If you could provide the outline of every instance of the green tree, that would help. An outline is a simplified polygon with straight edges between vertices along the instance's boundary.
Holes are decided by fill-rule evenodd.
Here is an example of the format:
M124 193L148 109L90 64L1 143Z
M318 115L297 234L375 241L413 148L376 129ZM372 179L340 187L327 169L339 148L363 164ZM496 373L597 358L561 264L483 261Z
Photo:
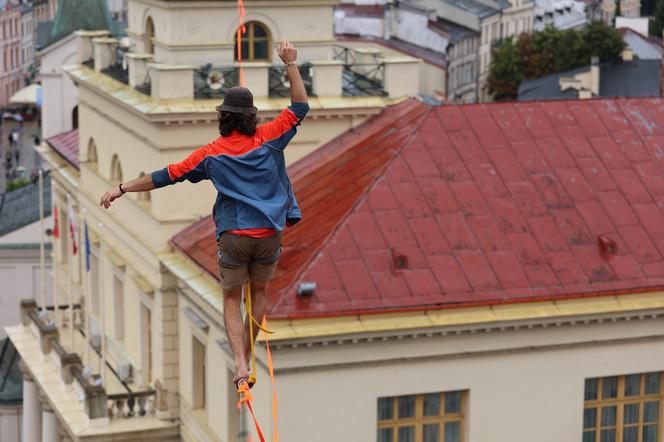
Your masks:
M655 0L654 6L653 17L650 22L650 26L649 28L650 34L656 37L661 38L664 27L664 0Z
M488 87L488 92L498 101L512 100L516 98L519 84L524 79L522 58L519 53L519 51L512 38L505 38L497 47L492 49L492 59L490 67L490 73L487 81Z
M488 82L488 90L496 100L506 100L515 98L520 82L525 79L532 79L562 71L589 65L592 56L598 56L602 62L618 61L625 46L622 36L613 28L597 20L581 30L561 30L550 27L532 35L522 34L515 42L512 38L503 40L493 51ZM657 0L664 4L664 0Z
M581 52L582 57L585 57L584 63L589 63L591 56L598 56L601 62L613 62L621 60L621 53L625 47L624 40L617 30L599 21L594 21L581 30L582 47Z

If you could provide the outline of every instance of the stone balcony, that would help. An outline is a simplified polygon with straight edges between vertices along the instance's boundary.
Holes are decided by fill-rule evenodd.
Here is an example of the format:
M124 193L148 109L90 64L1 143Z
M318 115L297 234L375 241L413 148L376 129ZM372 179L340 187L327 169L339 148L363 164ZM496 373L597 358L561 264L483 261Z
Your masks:
M128 48L121 47L120 40L81 32L77 34L80 50L78 62L87 66L158 100L221 98L228 88L240 85L239 64L231 62L223 63L208 63L200 66L162 63L151 54L129 52ZM369 49L353 49L335 45L330 51L328 59L300 61L300 71L310 96L321 97L384 97L392 99L419 95L420 59L408 57L387 57L380 51ZM257 99L288 97L289 85L285 70L281 64L274 65L268 62L243 62L242 67L246 87L251 89ZM409 78L405 83L402 78Z
M48 312L40 312L34 300L24 300L21 305L21 325L6 328L7 333L21 357L24 380L24 424L24 442L111 441L179 441L178 425L171 419L160 419L165 415L164 392L159 388L137 389L120 380L109 366L103 367L104 386L99 375L91 375L91 370L84 368L83 359L87 359L88 367L98 367L100 363L99 355L93 349L82 355L72 349L82 349L88 344L78 324L74 323L74 329L69 329L69 324L56 328Z

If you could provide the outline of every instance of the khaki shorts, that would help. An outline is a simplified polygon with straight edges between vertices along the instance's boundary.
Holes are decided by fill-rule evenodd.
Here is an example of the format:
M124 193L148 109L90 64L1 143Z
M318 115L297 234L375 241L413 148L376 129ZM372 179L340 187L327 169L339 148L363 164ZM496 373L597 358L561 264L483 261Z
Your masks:
M222 286L223 290L233 290L242 287L247 281L260 282L268 282L274 277L279 257L281 253L281 233L279 232L272 236L264 238L256 238L226 233L222 234L218 241L218 257Z

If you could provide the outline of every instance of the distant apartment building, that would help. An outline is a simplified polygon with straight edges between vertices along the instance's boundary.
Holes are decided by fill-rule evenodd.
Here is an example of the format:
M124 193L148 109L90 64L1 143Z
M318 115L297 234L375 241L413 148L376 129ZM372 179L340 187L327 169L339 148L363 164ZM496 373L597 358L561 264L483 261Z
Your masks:
M602 18L605 23L609 24L613 24L616 15L623 17L635 18L640 16L641 3L640 0L603 0L601 8L602 10ZM618 2L620 2L620 13L617 15Z
M0 53L2 58L0 60L0 108L7 105L11 96L22 87L21 41L21 10L20 5L17 0L0 0L0 43Z
M484 85L488 76L491 60L491 50L494 44L501 39L534 30L534 2L529 0L407 0L395 2L384 0L367 1L347 0L341 3L335 16L335 33L340 34L354 34L361 37L382 38L389 45L412 45L411 51L420 50L432 52L443 61L444 71L440 74L446 77L442 81L445 85L444 96L447 101L457 102L490 101ZM422 93L436 96L425 88ZM425 81L424 84L437 83L434 81Z
M534 27L535 31L540 31L549 26L559 29L571 29L580 27L585 25L588 21L586 13L586 4L580 1L572 0L535 0L534 19Z
M37 24L53 20L55 16L58 2L57 0L33 0L32 3L34 10L35 17Z
M24 0L21 4L21 64L24 75L28 76L35 59L34 38L36 27L36 18L34 12L34 8L30 2Z

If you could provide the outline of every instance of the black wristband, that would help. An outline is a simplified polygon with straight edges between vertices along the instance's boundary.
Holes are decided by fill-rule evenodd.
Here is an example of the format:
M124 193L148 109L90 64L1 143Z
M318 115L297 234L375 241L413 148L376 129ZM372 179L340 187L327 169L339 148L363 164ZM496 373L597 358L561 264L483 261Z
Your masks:
M122 183L119 184L119 189L121 193L121 194L125 194L127 192L123 190L122 187Z

